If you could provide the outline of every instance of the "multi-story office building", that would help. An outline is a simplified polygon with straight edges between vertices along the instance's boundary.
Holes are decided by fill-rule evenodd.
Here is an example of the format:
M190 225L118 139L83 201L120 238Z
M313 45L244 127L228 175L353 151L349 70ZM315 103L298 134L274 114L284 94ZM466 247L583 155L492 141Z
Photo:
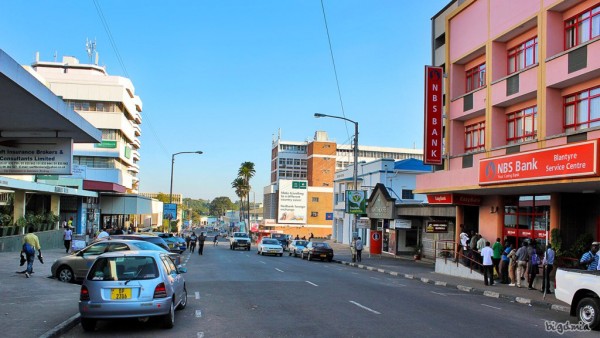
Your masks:
M137 195L139 184L138 176L141 144L139 138L141 134L142 112L142 101L135 93L135 88L129 79L119 76L109 75L104 67L93 64L81 64L76 58L65 56L62 61L56 62L40 61L38 56L31 66L32 73L44 82L55 94L60 96L69 106L102 132L102 143L75 144L73 153L74 175L53 177L40 177L40 180L53 184L100 192L100 205L88 205L77 219L87 224L87 233L96 231L99 226L123 226L136 225L142 222L143 218L130 219L128 215L149 215L160 211L152 211L151 199ZM129 199L129 203L118 203L123 199Z
M337 144L333 141L329 140L326 132L317 131L313 140L301 142L295 141L284 141L279 138L273 141L271 163L271 184L264 189L264 212L265 224L269 219L276 221L268 223L272 230L280 230L293 235L308 235L312 233L316 236L326 236L332 234L333 215L333 184L335 172L348 167L353 161L353 150L351 146ZM422 150L418 149L391 148L367 146L359 146L359 161L370 161L381 158L403 159L410 158L422 158Z
M429 200L452 204L458 194L473 196L468 200L478 202L476 206L456 204L457 223L479 232L490 241L500 236L515 244L529 238L544 243L548 229L557 229L565 245L573 243L580 234L589 233L598 239L600 235L600 181L598 169L598 140L600 133L600 1L516 0L495 1L474 0L463 2L446 17L445 26L445 127L445 155L443 167L433 173L417 176L417 192L429 194Z

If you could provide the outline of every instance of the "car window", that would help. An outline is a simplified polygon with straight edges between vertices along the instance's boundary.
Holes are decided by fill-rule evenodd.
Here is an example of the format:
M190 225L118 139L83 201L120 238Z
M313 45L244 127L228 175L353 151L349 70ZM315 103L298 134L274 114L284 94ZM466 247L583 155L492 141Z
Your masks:
M177 273L177 269L171 258L165 255L162 255L161 258L162 261L168 275L169 274Z
M95 255L99 255L105 252L106 249L109 244L108 242L101 242L94 244L89 247L83 251L83 255L86 256Z
M296 244L298 246L305 246L307 245L307 241L297 241Z
M279 244L279 242L275 240L266 239L268 240L263 240L263 244L275 244L275 245Z
M89 280L101 280L105 281L110 280L114 281L125 280L136 280L153 279L158 276L158 272L156 263L153 257L143 256L126 256L122 257L99 257L92 266L89 271L87 278Z
M141 250L151 250L164 252L168 251L163 248L151 242L140 241L135 243L136 247Z

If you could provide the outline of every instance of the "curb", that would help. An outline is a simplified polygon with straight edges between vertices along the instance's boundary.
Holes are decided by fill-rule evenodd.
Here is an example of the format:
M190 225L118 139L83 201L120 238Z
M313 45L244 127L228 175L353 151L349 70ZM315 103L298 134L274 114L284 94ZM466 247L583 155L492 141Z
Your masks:
M38 338L53 338L58 337L63 334L66 333L80 323L80 315L79 313L72 316L52 329L43 334Z
M570 307L542 301L538 301L522 297L503 294L493 291L475 288L469 286L459 285L453 285L443 281L438 281L423 277L416 277L411 274L405 274L394 271L384 270L386 269L376 268L360 264L338 260L333 260L333 262L370 271L374 271L391 275L391 276L402 277L406 279L418 280L424 283L451 288L470 293L498 299L504 299L513 302L529 306L534 306L560 312L570 313Z

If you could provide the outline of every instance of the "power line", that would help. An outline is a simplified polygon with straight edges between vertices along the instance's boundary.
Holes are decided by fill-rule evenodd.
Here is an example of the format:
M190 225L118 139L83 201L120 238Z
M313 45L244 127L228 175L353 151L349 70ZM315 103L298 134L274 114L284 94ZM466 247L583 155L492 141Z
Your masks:
M125 76L130 79L130 77L122 57L120 53L109 26L107 21L100 6L97 1L98 0L93 0L96 9L102 24L108 36L111 45L115 53L117 60L120 65ZM154 128L149 117L151 115L146 113L147 121L149 127L156 141L165 154L170 156L170 152L168 152L166 148L161 141L158 134Z

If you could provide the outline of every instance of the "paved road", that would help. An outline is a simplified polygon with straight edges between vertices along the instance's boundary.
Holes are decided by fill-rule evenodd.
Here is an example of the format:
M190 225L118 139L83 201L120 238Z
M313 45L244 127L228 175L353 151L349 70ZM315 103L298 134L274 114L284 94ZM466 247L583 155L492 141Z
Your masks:
M310 262L291 257L266 257L256 255L256 251L231 251L224 241L218 247L206 246L204 256L186 254L188 272L186 276L189 297L187 309L176 313L176 327L171 330L164 330L154 323L140 323L136 321L100 322L98 332L84 333L79 325L62 337L102 336L121 337L365 337L395 337L408 336L431 337L454 337L559 336L545 330L545 320L564 322L571 319L567 314L518 304L423 283L418 280L405 279L334 263ZM598 333L578 332L565 335L571 337L596 337Z

